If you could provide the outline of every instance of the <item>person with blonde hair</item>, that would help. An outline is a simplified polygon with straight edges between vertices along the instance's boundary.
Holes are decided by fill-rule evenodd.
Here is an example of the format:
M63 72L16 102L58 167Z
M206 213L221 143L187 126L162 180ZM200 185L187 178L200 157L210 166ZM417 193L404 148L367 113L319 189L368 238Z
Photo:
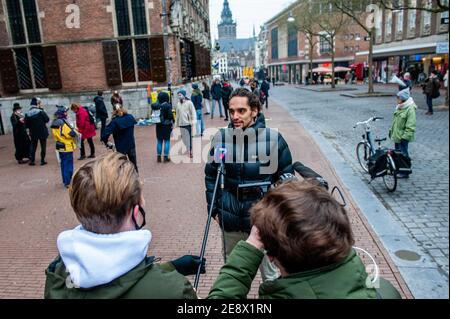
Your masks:
M143 227L146 225L142 184L132 163L122 154L115 152L108 152L97 159L89 162L78 169L74 175L69 191L70 202L77 218L81 225L71 230L64 231L58 236L57 243L59 255L46 269L46 279L44 295L46 299L196 299L196 293L186 276L194 274L201 265L203 273L205 261L200 262L200 258L195 256L185 256L166 263L157 263L157 258L146 256L152 239L152 233Z
M120 104L116 104L114 107L112 119L105 129L102 135L101 140L107 145L110 135L113 135L115 146L117 151L127 156L134 166L137 172L138 170L136 154L136 147L134 133L134 128L137 122L133 116Z

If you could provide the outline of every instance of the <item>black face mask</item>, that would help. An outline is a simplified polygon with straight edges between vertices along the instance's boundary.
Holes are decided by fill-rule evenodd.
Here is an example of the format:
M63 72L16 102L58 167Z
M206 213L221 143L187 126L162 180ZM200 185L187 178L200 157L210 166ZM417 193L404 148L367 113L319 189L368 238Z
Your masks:
M138 225L135 218L134 219L134 214L132 214L132 220L135 226L136 231L137 230L141 230L146 224L146 220L145 216L146 216L144 209L139 205L139 210L141 213L143 217L143 222L141 226L138 226Z

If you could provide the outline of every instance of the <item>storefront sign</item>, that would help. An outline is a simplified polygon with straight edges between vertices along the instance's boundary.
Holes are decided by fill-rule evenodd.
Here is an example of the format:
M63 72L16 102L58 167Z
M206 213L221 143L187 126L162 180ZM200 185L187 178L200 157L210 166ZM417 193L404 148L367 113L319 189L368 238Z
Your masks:
M438 42L436 46L436 53L438 54L442 54L449 53L449 43L447 42Z

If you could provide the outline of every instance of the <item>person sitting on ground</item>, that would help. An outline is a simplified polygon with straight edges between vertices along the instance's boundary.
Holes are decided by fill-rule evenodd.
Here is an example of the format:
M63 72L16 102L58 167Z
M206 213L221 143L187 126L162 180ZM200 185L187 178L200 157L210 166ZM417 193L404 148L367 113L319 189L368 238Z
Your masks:
M219 275L210 292L208 298L241 299L247 296L265 252L281 271L281 276L276 280L264 283L259 288L259 297L263 299L332 299L353 298L364 299L387 298L400 298L399 294L389 282L381 278L370 278L366 272L365 267L353 248L354 240L349 219L346 211L334 198L321 187L308 182L288 181L273 189L258 203L252 208L251 215L253 226L250 236L246 241L240 241L232 252L227 262L222 268Z
M58 236L57 243L59 255L46 269L46 279L44 295L46 299L196 299L196 293L190 283L184 276L195 274L199 266L204 274L205 261L196 256L184 256L173 261L165 263L158 263L156 257L148 257L147 253L152 237L151 231L142 228L146 225L142 184L132 163L122 154L115 152L108 152L97 159L86 163L75 173L69 191L70 201L76 216L81 225L72 230L64 231Z

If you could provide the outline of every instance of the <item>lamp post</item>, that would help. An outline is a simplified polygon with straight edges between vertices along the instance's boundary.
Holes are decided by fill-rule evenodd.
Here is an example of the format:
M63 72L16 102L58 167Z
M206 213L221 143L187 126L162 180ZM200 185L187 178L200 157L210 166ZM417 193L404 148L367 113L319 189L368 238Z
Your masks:
M161 0L162 6L162 12L160 16L162 17L163 21L163 34L164 50L164 54L166 70L166 80L168 84L169 95L171 99L172 98L171 89L171 80L170 76L171 64L171 59L169 51L168 34L168 23L167 18L169 14L168 12L167 14L166 4L166 0Z

